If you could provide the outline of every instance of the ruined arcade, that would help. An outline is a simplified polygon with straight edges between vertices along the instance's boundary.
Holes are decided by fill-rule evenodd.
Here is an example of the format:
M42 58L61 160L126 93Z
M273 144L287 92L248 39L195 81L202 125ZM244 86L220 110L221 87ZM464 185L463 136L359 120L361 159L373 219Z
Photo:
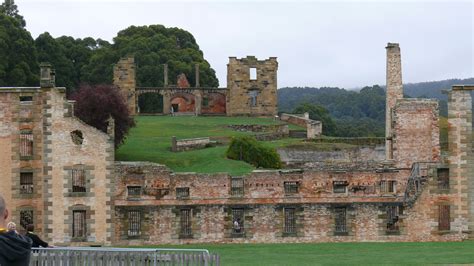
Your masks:
M454 86L448 95L449 151L442 157L439 139L438 104L436 100L403 98L403 91L400 46L394 42L386 46L387 60L387 88L385 158L368 161L365 157L352 161L327 161L302 169L256 170L246 176L232 176L226 173L213 174L175 173L164 165L145 162L114 162L113 133L113 120L109 121L108 135L97 130L74 118L73 104L65 99L64 88L55 88L53 71L45 64L41 71L41 86L37 88L0 88L0 105L4 111L0 119L0 146L3 152L0 156L1 178L0 191L13 208L13 220L19 224L34 223L44 237L57 245L68 244L87 245L93 243L108 245L204 243L262 243L388 241L460 241L472 237L474 222L474 166L472 150L472 101L470 93L474 86L462 85ZM161 94L163 101L163 114L178 113L268 116L277 114L277 59L260 60L250 57L239 59L230 57L228 67L228 88L203 88L199 86L199 68L196 66L196 83L193 88L183 75L175 85L169 85L165 74L165 87L153 88L136 87L134 58L123 58L114 68L114 83L119 86L132 112L139 111L138 94L149 92ZM312 123L320 131L321 124L301 119L304 123Z

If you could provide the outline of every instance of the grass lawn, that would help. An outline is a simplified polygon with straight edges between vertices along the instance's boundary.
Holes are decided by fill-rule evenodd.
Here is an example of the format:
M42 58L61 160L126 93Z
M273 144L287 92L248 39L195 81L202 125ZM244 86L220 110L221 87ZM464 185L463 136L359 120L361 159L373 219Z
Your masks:
M198 150L174 153L176 152L171 152L171 137L175 136L179 139L185 138L208 137L226 137L253 134L249 132L240 132L227 128L226 125L237 124L277 124L272 119L262 118L236 117L196 117L184 116L180 117L160 116L139 116L135 118L137 125L130 133L124 144L120 147L116 153L116 160L129 161L147 161L160 163L166 165L176 172L196 172L205 173L228 172L234 175L241 175L251 171L255 168L251 165L241 161L230 160L224 157L227 146L220 146ZM301 142L301 139L287 139L274 142L267 142L275 147ZM289 128L297 128L294 125Z
M449 264L474 264L474 240L465 242L439 242L417 243L330 243L308 244L223 244L167 246L152 246L156 247L193 248L202 248L207 249L212 253L220 253L222 265L315 265L319 264L348 265L385 265L389 264L406 265Z

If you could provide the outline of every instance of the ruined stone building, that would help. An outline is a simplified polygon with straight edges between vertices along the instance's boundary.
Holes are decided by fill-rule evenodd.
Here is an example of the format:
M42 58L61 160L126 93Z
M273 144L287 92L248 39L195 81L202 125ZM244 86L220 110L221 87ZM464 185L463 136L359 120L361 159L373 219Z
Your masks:
M136 69L134 57L122 58L114 67L114 84L120 88L123 95L127 100L130 112L134 114L140 113L139 96L147 94L158 94L160 100L158 114L176 114L244 116L273 116L277 114L277 75L278 63L276 57L271 57L266 60L259 60L253 56L240 59L230 56L227 68L227 88L200 87L199 64L195 64L195 86L191 87L184 74L178 75L177 84L168 84L168 64L164 65L164 87L137 87L136 80Z
M325 161L305 169L257 170L245 176L234 176L224 173L215 174L175 173L163 165L145 162L113 162L113 134L105 134L85 125L73 116L72 105L64 99L64 88L56 88L47 66L43 68L41 88L0 88L0 148L0 191L6 198L13 212L13 220L20 224L33 222L44 237L55 244L113 244L216 243L388 241L459 241L470 237L474 224L474 166L472 150L472 109L470 92L474 86L454 86L449 93L449 151L442 157L439 143L438 104L435 100L403 98L400 49L398 44L389 43L386 48L387 56L387 117L386 156L383 160ZM233 90L243 89L241 95L253 85L240 79ZM179 88L159 88L161 93L172 95ZM244 111L227 105L226 110ZM113 120L108 131L113 132ZM135 74L124 72L125 76Z

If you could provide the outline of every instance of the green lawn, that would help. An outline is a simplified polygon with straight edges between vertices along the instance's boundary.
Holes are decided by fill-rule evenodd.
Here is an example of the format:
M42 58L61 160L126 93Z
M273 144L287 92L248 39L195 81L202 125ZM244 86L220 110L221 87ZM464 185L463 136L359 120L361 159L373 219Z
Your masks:
M309 244L237 244L162 246L153 246L157 247L192 248L202 248L207 249L212 253L218 253L221 257L221 263L226 266L235 265L315 265L319 264L346 265L387 265L391 264L400 265L454 264L474 264L474 241L460 242L396 243L331 243Z
M165 164L173 170L179 172L196 172L205 173L228 172L234 175L240 175L252 171L254 167L244 162L232 160L225 158L225 151L228 146L220 146L198 150L174 153L176 152L171 152L171 137L175 136L179 139L185 138L206 137L226 137L250 134L252 133L235 131L226 127L226 125L237 124L274 124L278 123L271 119L261 118L237 117L193 117L185 116L181 117L159 116L139 116L135 118L137 126L132 129L124 144L120 147L116 153L116 160L129 161L147 161ZM287 139L274 142L268 142L271 146L276 147L301 142L301 139ZM289 128L298 128L292 126Z

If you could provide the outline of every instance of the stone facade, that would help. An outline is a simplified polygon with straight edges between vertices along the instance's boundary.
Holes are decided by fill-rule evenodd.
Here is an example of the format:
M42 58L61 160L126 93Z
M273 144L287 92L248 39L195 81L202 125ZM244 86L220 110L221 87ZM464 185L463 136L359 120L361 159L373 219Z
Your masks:
M113 214L112 201L114 149L114 138L87 125L72 115L72 105L65 100L65 88L54 87L54 80L48 83L44 77L51 73L49 68L42 68L42 87L34 88L0 88L0 104L2 111L0 118L0 146L2 150L0 157L0 193L4 196L13 215L11 219L23 230L22 226L32 223L45 240L58 244L67 243L88 244L86 243L110 244L113 238ZM74 223L77 227L76 235L72 235ZM79 216L84 220L73 219L74 213ZM84 226L77 224L84 221Z
M168 83L168 66L164 65L164 87L137 87L136 80L136 69L133 57L122 58L114 67L114 84L121 89L123 96L127 101L132 115L142 113L139 104L139 98L151 93L158 94L161 101L161 105L157 113L166 115L171 114L213 115L244 116L273 116L277 114L277 72L278 64L275 57L265 60L259 60L252 56L240 59L230 56L228 67L228 83L227 88L215 88L201 87L199 83L199 64L195 65L195 75L196 85L192 87L184 74L180 74L177 79L177 84L173 85ZM250 77L250 73L253 68L256 77Z
M304 113L303 115L290 114L282 113L280 117L281 121L283 121L306 128L307 132L306 133L306 138L309 139L315 139L321 137L322 133L322 122L320 121L311 120L308 113Z
M253 56L249 56L245 58L239 59L235 57L230 57L227 67L227 85L228 89L227 102L227 116L239 115L254 116L272 116L277 115L278 111L277 106L277 75L278 63L276 57L271 57L266 60L259 60Z
M380 160L380 150L356 151L338 161L335 154L327 155L304 169L293 169L269 171L257 170L245 176L232 176L226 173L206 174L171 172L166 166L143 162L114 162L113 119L106 134L86 125L74 116L72 104L65 100L65 89L54 87L54 74L47 65L42 65L40 88L0 88L0 170L0 192L7 201L14 221L19 224L33 223L44 238L55 245L80 245L101 244L110 245L208 243L266 243L378 241L460 241L471 237L474 227L474 168L472 144L472 101L470 93L474 86L454 86L449 95L449 152L446 161L440 155L437 101L422 99L403 99L399 44L388 44L387 49L387 143L385 160ZM275 58L261 61L249 57L242 59L231 58L229 64L229 87L224 94L227 101L226 111L228 115L274 115L276 111L276 76L277 63ZM195 88L182 88L165 84L165 88L136 88L130 78L134 75L133 60L124 60L115 69L116 82L130 84L120 88L135 101L138 94L146 92L159 93L168 98L163 103L164 109L169 108L173 97L194 96L196 114L202 114L204 95L222 92L215 88L200 89L198 77ZM373 156L371 163L358 157ZM233 98L242 106L231 106L234 102ZM249 90L258 93L249 95Z

